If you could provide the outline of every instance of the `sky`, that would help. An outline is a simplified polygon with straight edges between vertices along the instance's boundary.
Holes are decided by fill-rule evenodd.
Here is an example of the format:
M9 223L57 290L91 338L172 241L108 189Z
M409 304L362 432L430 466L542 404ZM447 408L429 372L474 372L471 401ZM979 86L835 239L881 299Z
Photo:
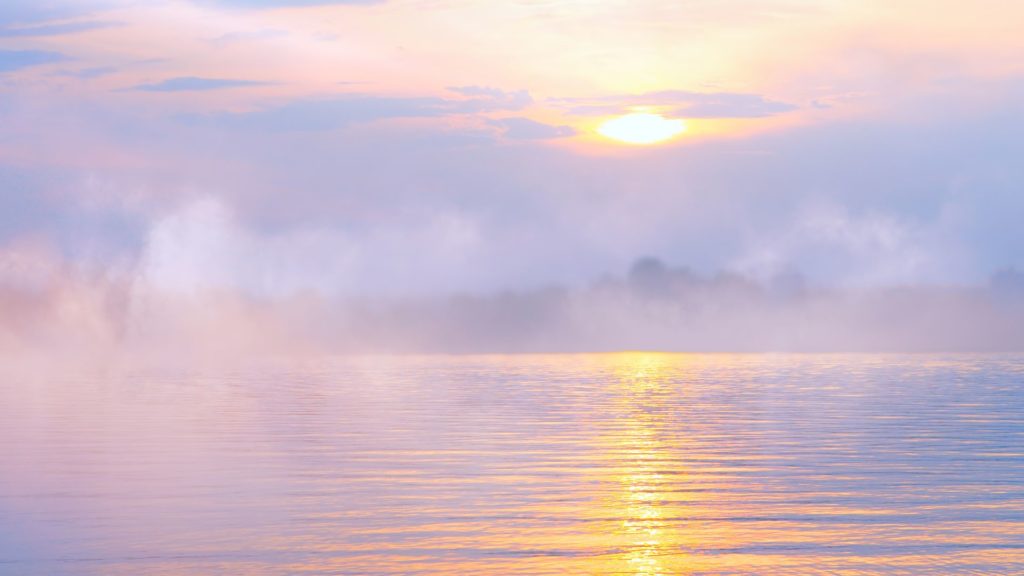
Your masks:
M219 298L274 307L299 300L416 302L417 318L452 298L489 298L567 290L589 307L607 283L629 285L631 268L653 257L666 279L691 274L713 288L729 277L758 285L768 294L794 277L811 292L959 291L966 316L995 277L1018 286L1024 263L1024 58L1024 5L1015 0L716 0L6 0L0 9L0 305L7 332L39 334L38 324L107 325L115 340L142 308L172 317L170 300ZM602 135L604 122L639 112L679 122L686 130L663 143L636 146Z

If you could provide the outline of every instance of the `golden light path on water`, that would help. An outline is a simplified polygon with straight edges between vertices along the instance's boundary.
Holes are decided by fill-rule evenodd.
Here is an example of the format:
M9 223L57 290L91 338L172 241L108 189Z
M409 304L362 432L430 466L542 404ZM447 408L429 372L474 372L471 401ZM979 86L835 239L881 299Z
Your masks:
M633 353L565 356L485 356L345 359L245 365L230 370L111 372L40 377L11 372L0 397L0 573L77 575L336 574L881 575L1024 574L1024 356L831 356L685 355Z

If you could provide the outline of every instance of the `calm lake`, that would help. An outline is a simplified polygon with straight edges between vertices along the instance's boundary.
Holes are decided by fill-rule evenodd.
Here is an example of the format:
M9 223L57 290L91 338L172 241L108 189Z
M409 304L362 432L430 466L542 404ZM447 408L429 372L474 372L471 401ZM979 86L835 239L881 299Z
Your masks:
M510 574L883 575L1024 574L1024 355L697 355L624 353L591 355L386 357L244 364L230 369L109 371L46 377L7 373L0 382L0 575Z

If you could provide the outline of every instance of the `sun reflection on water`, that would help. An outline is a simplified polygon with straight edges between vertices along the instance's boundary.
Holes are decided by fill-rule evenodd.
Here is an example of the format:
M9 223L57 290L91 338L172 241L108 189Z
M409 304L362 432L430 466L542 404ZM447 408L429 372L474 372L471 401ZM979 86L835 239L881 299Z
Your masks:
M674 511L667 493L666 467L673 460L664 439L666 435L663 397L668 393L664 376L669 362L663 354L625 353L609 356L615 378L613 388L615 413L618 415L605 439L612 451L622 462L617 482L621 489L609 503L622 517L620 529L626 548L618 559L626 564L619 569L609 569L607 573L627 573L639 576L654 576L683 573L682 538L677 525L666 520ZM681 480L684 470L672 470L676 483Z

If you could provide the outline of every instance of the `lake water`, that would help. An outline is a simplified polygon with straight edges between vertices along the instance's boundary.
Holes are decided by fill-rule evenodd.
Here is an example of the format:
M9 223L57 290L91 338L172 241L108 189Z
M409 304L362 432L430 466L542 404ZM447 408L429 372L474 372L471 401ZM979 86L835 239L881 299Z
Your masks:
M241 365L233 369L117 371L42 377L11 373L0 384L0 573L17 575L512 574L887 575L1024 574L1024 356L688 355L626 353L601 355L341 359Z

